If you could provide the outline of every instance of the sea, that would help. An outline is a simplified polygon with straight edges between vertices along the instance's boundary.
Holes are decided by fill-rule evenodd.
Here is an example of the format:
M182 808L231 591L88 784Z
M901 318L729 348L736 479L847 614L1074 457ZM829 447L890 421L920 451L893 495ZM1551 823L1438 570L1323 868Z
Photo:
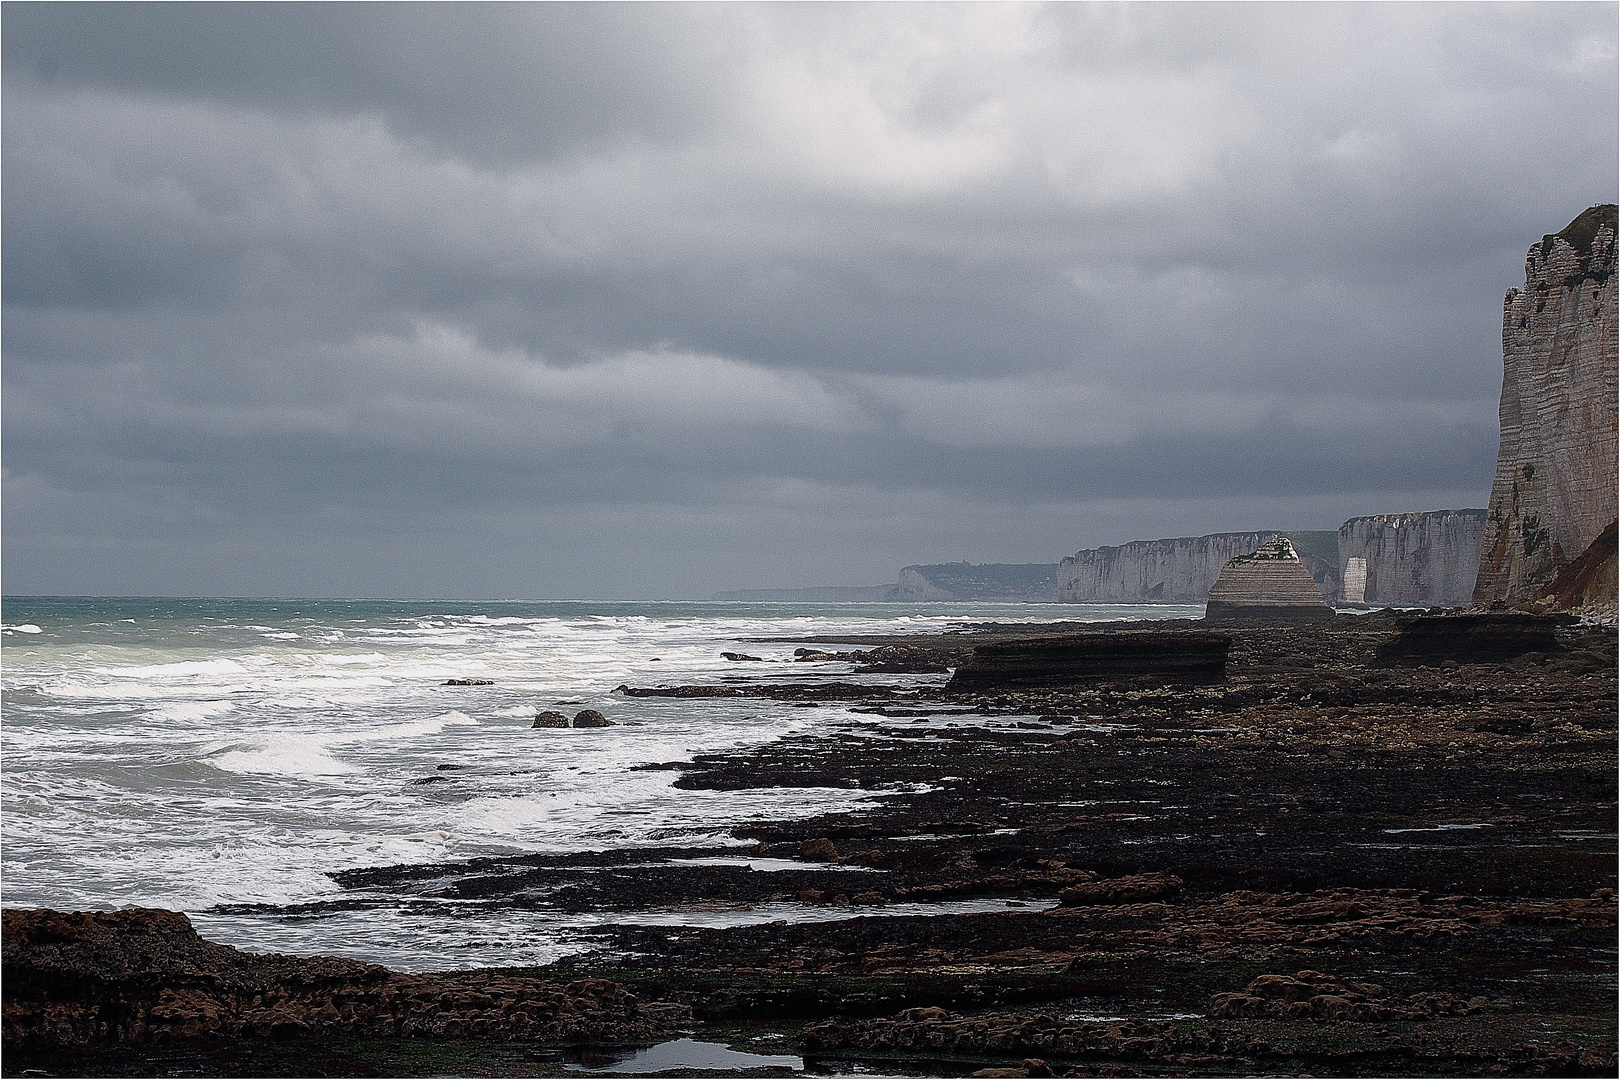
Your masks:
M349 956L412 971L547 963L581 950L603 920L664 925L829 917L826 907L718 913L655 911L583 916L361 893L340 887L330 875L349 868L447 863L485 856L594 852L654 846L711 848L765 873L781 865L752 857L730 830L741 824L856 810L889 792L844 788L676 789L676 772L641 767L758 746L790 735L873 729L844 704L623 696L615 687L712 683L740 677L770 681L854 680L918 686L943 682L944 675L852 675L850 664L794 662L796 643L757 640L825 635L935 633L977 622L1105 621L1199 617L1202 607L955 603L835 603L186 599L7 597L0 606L0 904L73 910L154 907L185 911L205 937L254 952ZM533 729L536 711L599 709L615 726L597 729ZM762 657L761 663L727 661L727 650Z

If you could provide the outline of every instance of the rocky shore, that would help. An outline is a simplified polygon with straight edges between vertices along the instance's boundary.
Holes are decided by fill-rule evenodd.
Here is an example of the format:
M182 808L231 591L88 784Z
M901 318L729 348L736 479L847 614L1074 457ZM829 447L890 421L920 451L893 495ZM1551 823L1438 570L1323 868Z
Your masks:
M1616 640L1613 628L1546 625L1489 654L1391 660L1387 645L1406 624L1376 613L1303 626L1233 626L1222 681L1092 680L1078 685L947 688L944 673L922 686L884 682L884 671L935 671L964 664L977 642L1059 632L1048 626L865 641L807 642L796 664L737 664L747 678L711 687L626 687L622 691L702 699L719 694L844 703L848 722L828 733L664 766L682 788L859 787L877 795L862 812L737 829L738 846L486 859L455 865L377 867L338 875L357 895L432 900L603 914L589 949L547 968L407 975L348 960L251 956L200 940L179 914L7 912L4 927L4 1027L7 1070L86 1075L561 1075L563 1054L610 1044L644 1045L683 1034L805 1060L806 1071L936 1075L1612 1075L1616 1072ZM773 917L708 927L607 923L610 912L754 912ZM1119 628L1198 634L1199 623Z

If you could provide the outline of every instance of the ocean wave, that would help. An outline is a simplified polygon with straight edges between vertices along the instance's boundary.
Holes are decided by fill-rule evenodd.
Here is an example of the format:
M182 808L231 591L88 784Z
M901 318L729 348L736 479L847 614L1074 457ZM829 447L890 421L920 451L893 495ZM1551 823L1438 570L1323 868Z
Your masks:
M43 632L39 626L31 623L11 625L0 626L0 631L25 634L39 634Z
M205 758L206 763L224 772L289 776L327 776L351 774L359 771L356 767L338 760L328 753L327 739L290 735L269 735L253 741L237 744L232 748Z
M235 702L216 700L169 703L149 710L142 716L145 721L191 723L209 720L232 712L236 707Z
M226 659L202 661L190 661L134 667L92 667L90 672L111 677L145 679L205 675L239 674L248 671L240 663Z

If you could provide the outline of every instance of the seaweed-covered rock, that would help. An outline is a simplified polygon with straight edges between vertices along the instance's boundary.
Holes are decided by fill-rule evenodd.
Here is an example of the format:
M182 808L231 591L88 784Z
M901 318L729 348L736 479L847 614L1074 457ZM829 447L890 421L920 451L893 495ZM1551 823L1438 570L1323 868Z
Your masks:
M1180 892L1183 884L1181 879L1165 873L1148 873L1079 884L1063 889L1058 896L1064 906L1097 905L1112 905L1148 902L1169 898Z
M585 709L576 714L572 726L576 728L599 728L614 726L613 722L607 719L600 711L593 709Z
M615 982L592 978L565 984L494 970L408 975L351 959L250 954L200 939L184 914L161 910L69 913L44 909L3 912L4 1043L8 1053L18 1048L111 1042L143 1044L232 1037L367 1036L417 1035L435 1037L475 1035L530 1040L634 1041L667 1035L666 1013L644 1015L634 995Z
M568 728L570 724L569 718L564 714L550 709L536 714L533 724L533 728Z
M1496 663L1530 653L1550 653L1562 650L1553 632L1561 620L1558 616L1524 614L1511 612L1422 616L1399 620L1395 634L1376 649L1379 663L1394 666L1436 665L1449 660L1461 663Z

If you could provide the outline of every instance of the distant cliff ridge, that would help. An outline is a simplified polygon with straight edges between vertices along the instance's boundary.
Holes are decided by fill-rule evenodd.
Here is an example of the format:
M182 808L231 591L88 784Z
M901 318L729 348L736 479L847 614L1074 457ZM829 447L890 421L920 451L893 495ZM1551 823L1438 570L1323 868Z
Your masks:
M1305 567L1326 599L1334 599L1338 591L1338 563L1335 534L1330 532L1269 530L1143 541L1083 550L1060 561L1057 573L1059 598L1066 602L1093 603L1204 603L1227 561L1254 552L1283 535L1292 538Z
M896 599L990 600L1036 602L1056 602L1058 598L1057 564L973 564L960 563L907 566L900 571Z
M774 602L879 602L895 599L896 585L883 585L852 587L817 587L797 589L760 589L723 591L713 595L713 599L727 601Z
M1353 606L1413 605L1434 606L1461 606L1470 603L1478 568L1487 512L1481 508L1351 518L1338 530L1337 543L1342 584L1339 602Z
M1571 600L1567 582L1553 588L1559 572L1577 562L1617 519L1617 392L1616 205L1591 207L1559 233L1546 236L1527 255L1525 288L1506 292L1503 322L1504 379L1500 404L1500 445L1473 601L1525 602L1539 595L1563 606L1615 608L1613 588L1593 586L1595 594ZM1611 581L1615 574L1598 566L1613 548L1606 545L1582 562L1581 581Z
M956 601L1049 602L1057 601L1057 564L971 564L965 562L946 564L918 564L901 569L897 584L856 587L824 587L797 589L767 589L733 590L714 594L714 600L769 602L867 602Z

